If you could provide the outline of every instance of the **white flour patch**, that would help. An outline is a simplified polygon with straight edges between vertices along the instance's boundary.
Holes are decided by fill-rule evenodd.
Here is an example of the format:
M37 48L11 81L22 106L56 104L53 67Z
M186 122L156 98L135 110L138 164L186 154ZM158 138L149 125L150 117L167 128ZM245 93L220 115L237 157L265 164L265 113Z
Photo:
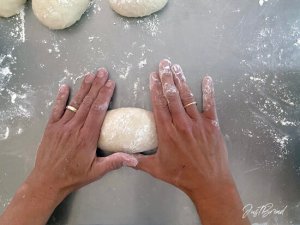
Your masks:
M54 34L49 41L45 39L40 42L45 45L46 45L46 50L49 54L54 56L56 59L61 58L61 50L64 46L65 41L66 43L66 38L57 39L57 38Z
M141 60L138 65L139 69L145 68L144 67L146 64L147 66L147 59L143 59L145 60Z
M6 31L6 35L11 37L13 41L14 41L16 45L20 43L24 43L26 41L26 37L25 20L25 13L24 6L23 8L18 15L15 16L8 19L7 18L8 22L12 23L12 24Z
M141 27L143 31L144 31L153 37L155 37L162 32L161 31L159 28L160 26L160 22L158 16L154 14L153 16L147 17L143 19L137 21L137 25L138 23Z
M133 26L140 30L144 33L153 37L157 37L158 35L162 33L162 32L160 29L160 22L159 17L156 14L136 20L128 20L130 19L121 18L121 20L124 32L125 31L130 31Z
M263 4L269 1L268 0L259 0L259 5L261 6L265 5Z
M132 70L144 68L147 63L147 55L153 52L153 50L149 48L144 44L138 45L138 43L134 41L131 45L130 49L127 50L129 51L124 51L120 61L121 62L117 63L113 61L112 63L112 67L114 71L118 74L119 78L125 80L129 77ZM131 53L135 51L135 54ZM133 57L131 56L135 56L135 60Z
M300 47L300 38L298 39L297 40L294 45L297 47Z
M133 66L133 65L128 62L122 61L118 64L114 64L113 67L113 68L119 76L119 78L123 79L127 79L127 77L128 77L131 70Z
M102 9L100 5L101 3L102 5L102 0L96 0L98 1L94 0L92 2L91 0L90 6L92 9L94 14L98 13L102 11Z
M82 69L85 71L81 73L78 74L80 75L75 75L75 73L71 72L70 72L68 68L65 68L63 72L64 76L60 79L58 83L59 83L59 86L63 84L69 83L71 82L74 86L78 80L82 78L88 73L86 68Z
M140 83L140 78L137 78L136 82L134 82L133 92L134 96L134 99L137 100L138 96L138 91Z

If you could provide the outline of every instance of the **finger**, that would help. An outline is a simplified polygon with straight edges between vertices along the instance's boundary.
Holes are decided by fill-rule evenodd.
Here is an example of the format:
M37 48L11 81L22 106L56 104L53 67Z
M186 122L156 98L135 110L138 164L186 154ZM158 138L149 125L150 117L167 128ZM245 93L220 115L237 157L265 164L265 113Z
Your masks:
M101 127L107 111L115 86L115 84L113 81L109 80L105 85L106 86L102 87L88 114L88 116L83 127L83 131L88 134L95 136L91 139L95 139L95 141L97 141L100 135L100 133Z
M100 177L113 170L119 169L120 168L124 166L132 167L136 167L138 165L138 161L134 156L124 153L115 153L111 155L106 157L102 157L96 158L96 159L93 165L94 175L95 173L97 177Z
M175 123L182 120L182 119L186 118L186 113L184 109L180 98L179 93L176 87L173 79L173 75L171 69L171 62L168 60L163 60L160 62L159 69L159 73L162 85L164 95L167 101L170 112L173 119Z
M68 86L66 85L62 85L60 88L57 96L55 102L52 112L50 116L49 123L54 123L60 120L63 115L63 114L65 110L67 101L69 97L69 93L70 91Z
M105 84L107 81L108 77L108 73L106 69L102 68L98 70L96 77L89 92L85 97L77 112L76 113L71 122L80 126L82 126L86 120L87 116L94 101L98 95L100 90Z
M177 88L179 91L179 93L183 106L185 106L196 101L186 81L186 79L182 69L180 66L176 64L172 66L172 70L174 77L175 84ZM193 119L195 119L199 117L199 112L196 104L192 104L185 108L186 111L189 116Z
M218 121L216 107L214 92L213 81L211 77L209 76L205 76L202 82L203 101L203 115L207 118L214 121Z
M77 109L78 109L84 98L89 91L92 85L93 81L95 77L93 74L88 74L90 75L85 76L84 80L81 85L80 89L71 101L69 105ZM66 109L62 119L62 122L66 123L72 119L75 114L74 112Z
M164 96L162 88L162 85L158 74L154 72L150 74L150 86L151 98L153 109L154 116L156 123L158 133L159 132L167 125L172 123L172 120L171 115L169 111L168 104Z

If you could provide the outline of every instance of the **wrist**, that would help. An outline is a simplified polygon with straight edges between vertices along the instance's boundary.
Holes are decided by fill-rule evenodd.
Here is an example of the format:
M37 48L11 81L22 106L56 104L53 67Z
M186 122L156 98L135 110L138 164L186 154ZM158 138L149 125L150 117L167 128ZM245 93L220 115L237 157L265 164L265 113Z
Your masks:
M206 200L210 201L213 199L219 199L229 195L239 195L234 181L232 177L233 176L228 176L226 179L218 180L214 182L208 182L200 184L191 189L185 191L186 194L195 202L195 201L199 202L206 201Z
M39 201L48 202L49 206L56 208L64 199L69 194L68 192L57 187L53 184L47 182L47 179L44 179L39 175L33 171L28 177L22 185L20 189L22 191L23 191L27 192L34 201Z

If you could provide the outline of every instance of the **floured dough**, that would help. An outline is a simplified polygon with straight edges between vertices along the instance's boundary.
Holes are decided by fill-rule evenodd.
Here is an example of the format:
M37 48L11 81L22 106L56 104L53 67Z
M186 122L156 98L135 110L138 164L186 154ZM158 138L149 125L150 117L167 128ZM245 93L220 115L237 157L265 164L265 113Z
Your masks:
M151 14L160 10L167 4L168 0L109 0L112 9L118 13L119 14L126 17L142 17L147 16Z
M32 0L32 5L34 13L41 23L51 29L63 29L69 27L81 18L82 14L86 11L89 5L90 0Z
M0 0L0 17L10 17L15 15L19 13L26 1L27 0Z
M102 126L101 131L100 137L98 143L98 147L103 150L114 152L118 152L135 153L142 152L153 149L157 147L157 140L156 129L154 120L152 112L147 111L143 109L135 108L121 108L109 111L108 111Z

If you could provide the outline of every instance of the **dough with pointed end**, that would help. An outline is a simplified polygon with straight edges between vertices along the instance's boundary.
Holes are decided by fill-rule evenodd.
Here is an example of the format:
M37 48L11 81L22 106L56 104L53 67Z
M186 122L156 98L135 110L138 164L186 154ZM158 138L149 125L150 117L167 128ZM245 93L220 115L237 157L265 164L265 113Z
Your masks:
M0 17L10 17L15 15L19 13L23 7L24 3L25 5L26 0L0 0Z
M119 14L126 17L142 17L150 15L162 9L167 4L168 0L109 0L110 5L113 10Z
M156 148L158 144L157 139L156 128L152 112L137 108L120 108L114 110L108 111L105 118L102 126L101 131L100 137L98 143L98 147L103 150L112 152L116 152L137 153L147 151Z
M78 21L87 9L91 0L32 0L32 7L35 15L41 23L51 29L64 29L71 26Z

